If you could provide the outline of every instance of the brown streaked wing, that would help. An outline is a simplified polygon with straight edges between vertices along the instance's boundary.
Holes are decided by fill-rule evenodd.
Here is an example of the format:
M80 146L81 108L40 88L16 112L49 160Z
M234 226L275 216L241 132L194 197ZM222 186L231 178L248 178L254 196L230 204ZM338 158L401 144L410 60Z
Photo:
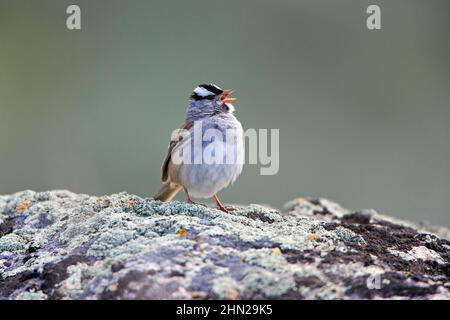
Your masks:
M174 148L182 141L183 141L183 136L179 134L175 139L170 141L167 152L165 157L161 168L162 172L162 182L167 182L169 178L168 175L168 168L171 158L171 154ZM180 128L180 130L187 130L192 127L192 124L190 124L184 123Z

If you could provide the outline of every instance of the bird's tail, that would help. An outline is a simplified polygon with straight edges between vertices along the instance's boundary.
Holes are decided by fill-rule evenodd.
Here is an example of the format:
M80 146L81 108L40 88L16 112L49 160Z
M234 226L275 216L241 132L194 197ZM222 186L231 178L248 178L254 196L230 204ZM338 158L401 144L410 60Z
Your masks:
M159 200L164 202L168 202L172 200L180 190L181 186L173 184L169 182L170 183L164 183L160 190L155 194L153 198L156 200Z

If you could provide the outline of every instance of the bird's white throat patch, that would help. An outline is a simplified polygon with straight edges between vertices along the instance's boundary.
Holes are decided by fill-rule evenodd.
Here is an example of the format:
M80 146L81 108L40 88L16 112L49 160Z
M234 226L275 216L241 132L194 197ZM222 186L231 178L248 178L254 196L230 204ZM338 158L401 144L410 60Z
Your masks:
M234 105L233 105L230 103L225 103L226 111L228 113L233 113L235 112L235 108Z

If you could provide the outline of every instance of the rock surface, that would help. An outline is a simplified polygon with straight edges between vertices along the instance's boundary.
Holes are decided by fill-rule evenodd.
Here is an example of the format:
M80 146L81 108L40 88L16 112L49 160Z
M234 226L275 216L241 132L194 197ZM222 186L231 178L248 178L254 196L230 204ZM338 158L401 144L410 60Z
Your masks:
M257 205L238 207L230 214L207 208L175 201L169 204L124 193L100 197L76 194L66 191L37 192L26 191L0 197L0 299L287 299L450 299L450 243L447 229L427 231L423 227L407 224L379 214L371 210L349 211L325 199L297 199L287 204L283 212Z

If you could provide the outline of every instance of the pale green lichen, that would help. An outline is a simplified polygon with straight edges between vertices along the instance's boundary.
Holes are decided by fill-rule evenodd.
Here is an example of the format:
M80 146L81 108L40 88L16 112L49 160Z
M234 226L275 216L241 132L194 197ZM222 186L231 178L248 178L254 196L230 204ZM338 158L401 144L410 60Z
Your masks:
M49 297L47 295L40 290L35 292L26 291L18 294L15 299L18 300L45 300Z
M137 232L135 232L128 230L116 229L118 230L109 230L102 234L100 236L90 247L89 251L87 252L88 256L92 256L101 258L104 257L106 252L111 252L111 249L115 248L131 240L137 236Z
M226 299L230 300L238 299L244 290L245 289L244 285L238 282L232 278L228 276L220 276L213 280L212 288L212 292L220 299Z
M0 238L0 252L8 251L11 252L17 253L25 250L27 242L24 238L19 236L19 235L12 233L10 234L4 235L4 236Z
M281 273L287 272L288 266L284 257L280 255L279 251L263 248L265 249L250 249L241 254L243 261L251 265L260 267L270 271L275 271Z
M242 280L243 285L247 294L254 295L259 295L263 298L271 298L281 296L285 294L290 290L295 289L295 282L291 274L281 274L273 272L260 268L255 268L246 274Z
M361 236L356 234L356 233L346 228L342 227L335 228L335 232L339 239L340 239L345 242L352 242L357 243L362 245L366 244L366 242Z
M409 254L398 250L392 249L388 249L389 252L393 255L399 257L404 260L409 262L416 261L416 258L413 256Z

